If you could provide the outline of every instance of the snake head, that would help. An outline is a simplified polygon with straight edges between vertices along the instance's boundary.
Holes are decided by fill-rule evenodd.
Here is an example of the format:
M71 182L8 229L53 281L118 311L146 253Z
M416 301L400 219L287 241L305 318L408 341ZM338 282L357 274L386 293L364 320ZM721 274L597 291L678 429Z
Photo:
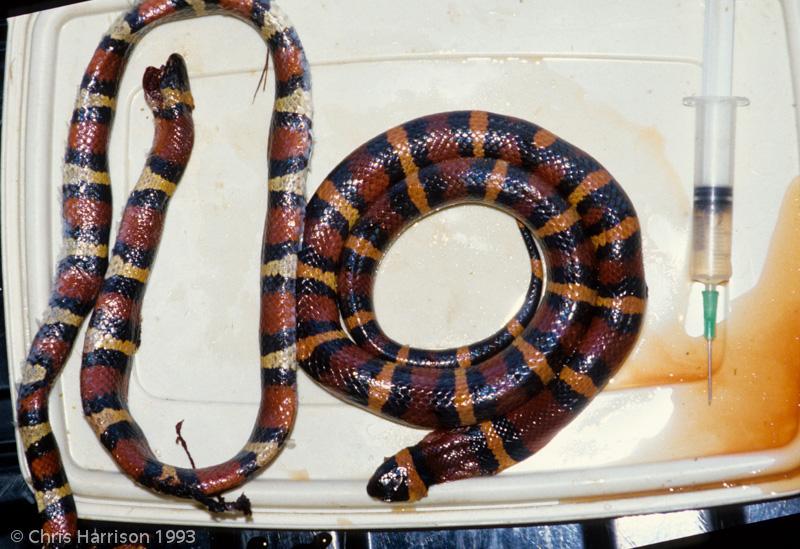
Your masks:
M418 466L423 458L420 454L414 457L417 453L415 448L406 448L386 460L374 473L367 486L367 491L370 496L386 502L412 502L420 500L427 495L431 477L428 473L421 475Z
M378 468L369 481L367 485L367 492L372 497L387 502L400 502L409 501L409 476L407 468L399 466L395 458L389 458Z
M160 111L173 108L180 105L184 105L190 109L194 108L193 99L191 93L188 74L184 60L178 53L172 53L166 63L159 68L149 67L145 70L143 81L143 87L148 105L153 111Z

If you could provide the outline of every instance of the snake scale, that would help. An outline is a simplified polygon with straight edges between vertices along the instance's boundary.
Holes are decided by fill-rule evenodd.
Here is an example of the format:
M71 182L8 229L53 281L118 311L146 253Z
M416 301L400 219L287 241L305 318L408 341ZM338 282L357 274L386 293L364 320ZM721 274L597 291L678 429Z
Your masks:
M55 546L73 544L78 521L75 506L48 417L48 398L86 316L92 313L84 344L81 377L82 407L97 436L123 471L140 484L166 494L195 499L213 512L250 511L246 498L226 503L219 494L238 486L273 461L288 436L297 410L296 365L340 398L410 425L435 429L420 442L384 461L367 485L369 495L387 501L413 501L425 496L431 484L497 473L535 453L584 407L621 365L637 338L646 302L640 231L634 207L620 186L595 159L541 127L512 117L477 111L452 112L423 117L389 130L356 149L324 180L306 208L305 179L312 145L309 68L299 38L285 16L270 0L145 0L118 19L101 41L82 79L70 126L63 182L64 255L59 262L49 306L28 354L17 399L17 419L44 528ZM167 207L191 152L193 103L182 59L174 54L161 69L147 69L143 86L157 126L153 146L137 186L129 197L109 262L111 195L106 153L117 93L128 55L140 38L158 22L222 12L251 23L267 43L276 75L276 96L269 141L269 204L262 248L260 322L262 399L253 433L240 452L224 463L197 470L160 463L127 408L128 362L140 343L140 307ZM499 332L473 345L438 351L413 349L384 335L375 317L371 295L376 267L393 240L408 224L441 208L464 202L484 202L515 216L531 257L532 277L523 306Z

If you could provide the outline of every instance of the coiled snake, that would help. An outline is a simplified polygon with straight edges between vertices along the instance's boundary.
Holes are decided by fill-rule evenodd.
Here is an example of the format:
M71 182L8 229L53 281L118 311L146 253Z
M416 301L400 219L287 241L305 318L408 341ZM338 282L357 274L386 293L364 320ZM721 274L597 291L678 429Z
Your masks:
M467 110L424 117L394 128L361 146L334 169L309 203L298 267L298 359L301 367L319 382L350 402L412 425L436 429L415 446L400 451L381 466L368 484L369 495L388 501L412 501L425 496L430 485L480 475L492 475L530 456L550 440L602 387L630 352L639 332L646 298L639 226L633 206L621 187L596 160L544 129L519 119L483 112ZM397 344L384 335L376 322L369 294L378 261L393 237L410 221L444 206L468 200L487 203L513 214L541 243L548 281L540 303L531 319L528 308L539 296L529 294L519 314L492 338L476 345L433 353ZM542 266L534 256L531 291L535 293ZM339 323L339 303L344 322L360 345L351 341Z
M423 498L432 484L499 472L536 452L602 388L628 355L638 335L646 300L639 228L634 208L617 182L593 158L538 126L510 117L477 111L453 112L424 117L394 128L356 149L323 182L305 212L305 176L311 149L310 88L306 59L296 33L281 12L267 0L222 0L218 2L152 0L143 2L116 21L98 47L83 77L70 128L63 185L66 253L61 260L46 316L31 346L19 391L17 415L45 532L75 535L76 511L47 416L47 399L86 314L95 309L86 337L81 375L82 404L90 423L119 466L138 483L168 494L196 499L215 512L246 508L246 502L228 503L218 497L267 465L277 455L292 425L296 409L296 363L328 389L350 402L412 425L436 429L415 446L402 450L382 464L368 484L369 495L389 502ZM173 193L191 149L191 100L181 60L173 55L162 70L148 69L144 85L156 122L156 139L142 177L128 202L107 273L111 201L106 154L116 92L131 46L159 21L221 11L252 23L268 43L276 73L276 97L269 148L269 201L261 269L261 348L262 400L252 437L237 455L221 465L194 470L170 466L157 461L127 408L128 363L139 342L139 310L169 196ZM533 274L525 304L509 323L493 336L470 346L442 351L412 349L385 336L376 321L370 295L377 264L394 237L409 223L444 206L468 201L489 203L516 216L530 253ZM542 250L545 265L539 260L534 237ZM548 282L539 297L543 274Z

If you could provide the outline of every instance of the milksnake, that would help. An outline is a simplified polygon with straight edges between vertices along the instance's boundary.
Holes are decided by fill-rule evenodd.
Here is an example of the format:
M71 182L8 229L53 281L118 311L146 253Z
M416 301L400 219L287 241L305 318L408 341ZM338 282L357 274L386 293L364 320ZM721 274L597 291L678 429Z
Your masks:
M540 127L515 118L478 111L451 112L420 118L387 131L358 148L331 172L309 203L304 224L306 170L311 150L310 87L306 59L296 33L282 13L269 0L222 0L218 2L149 0L118 19L101 42L83 78L72 121L64 171L65 257L60 261L50 306L31 346L18 399L18 422L46 532L75 532L76 511L47 416L47 399L85 316L95 307L85 343L80 383L84 410L100 439L123 470L141 484L165 493L196 499L215 512L244 507L214 498L265 467L281 449L296 412L296 364L335 394L359 406L410 425L436 429L420 442L384 461L368 484L369 495L387 501L413 501L425 496L431 484L496 473L532 455L579 412L617 370L635 343L647 300L638 221L631 202L611 175L590 156ZM139 185L130 197L106 277L111 205L106 153L117 88L129 53L136 41L159 21L221 11L253 23L268 44L276 73L276 100L270 139L269 207L261 269L261 343L262 401L255 429L244 449L227 463L196 470L160 464L127 410L127 365L139 342L139 309L167 202L188 157L185 140L164 141L164 159L159 154L158 124L163 120L189 120L190 95L168 93L182 112L171 119L156 112L157 139ZM516 217L531 257L532 277L523 307L500 331L476 344L442 351L420 350L394 342L381 331L374 314L371 291L377 265L394 238L410 223L441 208L463 202L485 202Z
M596 160L545 129L512 117L477 111L461 111L423 117L393 128L362 145L334 168L308 204L298 267L298 358L300 366L317 381L351 403L410 425L436 429L418 444L402 450L382 464L367 485L369 495L387 501L413 501L425 496L430 485L469 477L493 475L527 458L544 445L596 395L632 350L642 322L646 298L639 226L634 207L620 186ZM393 238L410 222L444 207L463 202L483 202L510 213L530 231L541 245L548 280L537 309L529 321L517 321L528 305L540 300L530 292L522 309L497 336L508 344L503 348L481 344L433 353L392 342L379 328L370 297L377 265ZM542 264L532 257L532 292Z
M83 320L95 308L86 335L81 371L81 390L84 412L101 441L121 468L139 484L167 494L196 499L214 512L249 510L246 498L227 503L216 495L240 485L274 459L288 436L296 413L295 306L295 272L305 204L305 182L312 141L310 83L307 60L296 32L280 9L268 0L224 0L205 2L198 0L145 0L117 19L100 42L84 74L73 111L63 172L64 257L59 261L47 311L29 350L17 399L17 421L41 516L43 536L54 546L74 546L78 527L75 505L48 417L48 396L65 363ZM254 429L241 451L224 463L195 470L163 464L155 456L127 408L128 364L140 341L140 306L168 203L192 148L191 96L182 62L173 57L161 71L149 68L144 77L145 94L153 110L156 132L152 149L139 182L129 198L109 265L108 244L112 209L107 149L118 89L129 54L142 36L160 22L221 12L246 21L256 28L269 48L277 78L269 147L269 206L262 249L260 327L262 399Z

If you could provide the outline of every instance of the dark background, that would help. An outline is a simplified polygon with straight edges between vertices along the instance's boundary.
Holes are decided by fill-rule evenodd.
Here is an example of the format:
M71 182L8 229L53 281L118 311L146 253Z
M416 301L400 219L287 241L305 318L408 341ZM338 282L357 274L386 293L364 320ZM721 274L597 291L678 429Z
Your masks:
M196 537L196 543L169 546L187 548L239 548L274 547L393 548L482 547L540 547L615 548L636 545L636 531L647 526L636 526L636 519L608 519L576 523L506 526L499 528L455 529L404 531L262 531L216 528L203 529L191 527ZM800 496L755 504L696 510L692 513L658 514L659 539L668 540L657 546L696 547L766 544L770 547L796 547L800 524ZM9 536L15 528L27 532L39 527L33 496L21 475L17 458L7 359L3 312L0 306L0 549L34 546L28 543L13 543ZM15 0L0 9L0 91L4 74L7 17L74 3L68 0L33 3ZM136 525L95 521L81 521L81 530L151 532L177 528L173 525ZM4 290L0 277L0 296ZM687 516L691 525L686 527Z

